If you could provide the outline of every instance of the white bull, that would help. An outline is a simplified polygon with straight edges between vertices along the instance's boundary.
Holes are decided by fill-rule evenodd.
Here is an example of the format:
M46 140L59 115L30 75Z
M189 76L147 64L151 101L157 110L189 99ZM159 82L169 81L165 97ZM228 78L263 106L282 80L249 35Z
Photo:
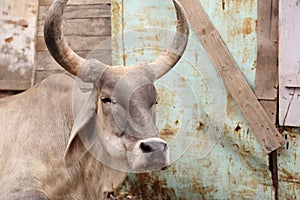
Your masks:
M177 14L177 31L170 48L153 61L128 67L118 66L108 66L97 60L87 60L77 55L65 42L61 29L62 15L68 0L56 0L51 7L45 25L44 33L47 46L51 54L58 63L70 73L93 86L91 90L86 93L76 88L76 82L74 77L60 74L51 76L44 80L40 85L14 97L2 100L0 106L0 199L5 200L29 199L78 200L92 200L105 199L108 192L112 190L122 182L128 170L142 171L160 169L169 165L169 152L167 143L158 137L155 115L155 106L157 99L157 93L154 86L154 81L164 75L177 63L184 51L187 43L188 29L188 24L185 12L177 0L173 0ZM74 106L74 101L81 106L79 110Z

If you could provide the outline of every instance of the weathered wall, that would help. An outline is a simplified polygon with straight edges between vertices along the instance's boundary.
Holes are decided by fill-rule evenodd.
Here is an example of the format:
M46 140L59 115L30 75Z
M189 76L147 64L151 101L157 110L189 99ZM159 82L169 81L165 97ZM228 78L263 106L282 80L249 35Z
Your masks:
M49 7L54 0L42 0L26 1L5 0L0 2L0 26L1 30L0 35L0 90L14 91L19 90L21 91L29 88L51 74L59 72L65 72L55 61L50 55L46 47L43 36L43 30L44 20ZM70 0L64 14L65 19L64 28L64 34L68 43L80 56L97 58L107 64L111 64L111 0L89 0L85 1L75 0ZM10 94L2 91L1 93L5 96Z
M268 156L263 153L247 123L244 119L232 98L225 90L222 82L202 46L192 31L189 43L182 60L178 63L173 71L157 83L160 96L158 112L158 123L161 129L161 134L170 144L171 149L172 165L167 171L144 174L131 174L121 190L130 192L145 199L274 199L275 195L269 163ZM153 59L170 43L175 26L175 14L171 1L150 0L112 0L113 16L112 24L113 42L113 63L129 65L139 61L149 61ZM254 87L257 51L257 1L225 0L200 0L203 6L225 42L251 87Z
M64 14L64 25L63 30L66 40L72 49L78 54L83 57L96 58L107 64L111 64L111 43L110 39L111 33L111 5L110 0L88 0L84 1L76 0L70 0L67 5ZM51 74L61 72L65 72L56 62L51 56L47 49L44 39L43 34L44 20L49 7L54 0L40 0L39 5L39 10L37 34L37 44L36 48L37 60L37 65L34 77L34 83L38 83L43 79Z
M37 16L38 0L26 1L28 0L1 0L0 5L0 80L0 90L23 90L29 88L31 85L32 76L34 67L35 46L36 20Z

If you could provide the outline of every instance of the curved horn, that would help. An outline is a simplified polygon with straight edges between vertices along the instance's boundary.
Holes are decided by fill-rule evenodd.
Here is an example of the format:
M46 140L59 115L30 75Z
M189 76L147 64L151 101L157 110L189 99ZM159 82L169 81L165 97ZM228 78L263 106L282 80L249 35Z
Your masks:
M154 72L156 79L160 78L161 77L174 67L174 66L179 60L183 54L186 48L187 43L188 41L189 29L187 16L183 7L178 1L179 0L173 0L173 3L175 7L177 15L177 20L176 33L172 42L171 46L166 50L157 58L151 62L150 61L149 65Z
M59 64L73 75L77 75L80 68L86 60L75 53L69 46L64 39L61 26L62 22L62 18L63 12L68 0L56 0L49 9L49 13L45 20L44 33L44 37L47 47L49 51L53 57Z

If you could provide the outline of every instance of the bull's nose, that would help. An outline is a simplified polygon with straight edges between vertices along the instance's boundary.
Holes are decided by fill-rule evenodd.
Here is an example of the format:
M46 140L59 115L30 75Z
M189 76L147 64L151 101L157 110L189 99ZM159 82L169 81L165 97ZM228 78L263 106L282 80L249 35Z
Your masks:
M151 142L141 142L140 145L140 149L141 149L143 153L151 153L157 151L166 151L167 149L167 143L154 141L149 141Z

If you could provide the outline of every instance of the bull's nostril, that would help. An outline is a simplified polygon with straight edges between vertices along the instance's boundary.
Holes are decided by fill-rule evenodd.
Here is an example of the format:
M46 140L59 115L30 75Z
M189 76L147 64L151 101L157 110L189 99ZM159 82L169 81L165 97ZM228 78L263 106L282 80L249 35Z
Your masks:
M148 145L143 142L140 144L140 147L144 154L145 153L149 153L153 151L151 147L151 146Z
M167 149L167 145L166 143L158 142L141 142L140 147L144 154L145 153L149 153L157 151L163 151L161 150L166 151Z
M163 143L163 149L165 152L168 148L168 147L167 143Z

